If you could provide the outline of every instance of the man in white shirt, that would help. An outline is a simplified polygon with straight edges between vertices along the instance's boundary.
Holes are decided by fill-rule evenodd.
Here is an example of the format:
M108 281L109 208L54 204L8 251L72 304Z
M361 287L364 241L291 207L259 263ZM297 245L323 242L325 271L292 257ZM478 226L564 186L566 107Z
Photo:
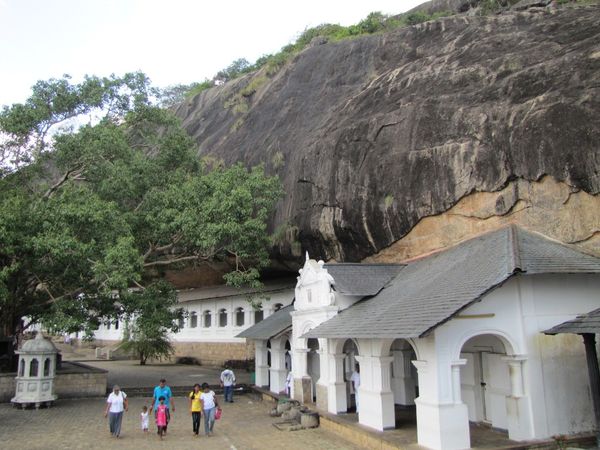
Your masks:
M356 364L355 367L355 371L352 373L351 378L352 386L355 393L355 399L356 409L357 415L359 412L359 393L358 389L360 385L360 368L358 364Z
M225 370L220 374L221 385L224 390L224 401L227 402L233 403L233 390L235 383L236 379L234 374L230 367L226 366Z
M128 402L127 395L121 391L119 386L115 385L112 392L109 394L105 411L104 416L109 418L109 429L111 434L117 438L120 436L123 411L128 411Z

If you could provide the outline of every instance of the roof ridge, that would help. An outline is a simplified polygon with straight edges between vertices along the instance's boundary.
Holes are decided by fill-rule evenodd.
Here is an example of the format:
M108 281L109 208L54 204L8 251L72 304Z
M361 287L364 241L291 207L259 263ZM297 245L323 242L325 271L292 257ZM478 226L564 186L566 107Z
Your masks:
M525 267L524 269L521 258L518 234L519 230L513 223L507 228L508 236L508 242L509 262L508 273L513 273L516 271L525 271Z

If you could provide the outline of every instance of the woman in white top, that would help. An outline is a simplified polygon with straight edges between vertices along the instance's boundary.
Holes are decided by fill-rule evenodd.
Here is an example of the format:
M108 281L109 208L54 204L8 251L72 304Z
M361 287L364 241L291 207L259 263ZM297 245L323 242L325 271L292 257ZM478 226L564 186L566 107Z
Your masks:
M214 425L216 409L219 408L215 393L209 389L209 385L206 383L202 383L203 392L200 397L203 407L204 413L205 429L205 433L207 437L212 433Z
M104 416L109 418L109 429L111 434L117 438L120 436L123 411L128 411L128 404L127 395L121 391L119 386L115 385L112 392L109 394L105 411Z

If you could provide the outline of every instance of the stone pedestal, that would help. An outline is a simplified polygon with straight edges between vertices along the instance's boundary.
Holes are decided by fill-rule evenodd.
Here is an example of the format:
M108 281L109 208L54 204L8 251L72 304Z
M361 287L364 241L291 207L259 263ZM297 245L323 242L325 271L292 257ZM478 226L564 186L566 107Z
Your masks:
M433 449L440 450L460 450L470 448L470 435L468 415L468 410L466 405L462 403L436 404L427 403L419 398L415 400L417 415L417 421L418 425L417 432L418 441L419 445Z
M312 386L312 379L309 377L304 377L300 378L294 378L294 399L304 404L312 403L313 399Z

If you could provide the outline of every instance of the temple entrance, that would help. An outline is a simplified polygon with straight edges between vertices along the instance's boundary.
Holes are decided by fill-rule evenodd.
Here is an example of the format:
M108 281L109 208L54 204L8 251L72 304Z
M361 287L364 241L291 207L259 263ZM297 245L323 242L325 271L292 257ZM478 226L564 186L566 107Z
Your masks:
M307 341L307 346L308 350L307 357L307 368L308 374L311 379L311 397L313 402L316 402L316 392L317 394L316 384L320 377L320 356L318 352L319 348L319 344L318 340L310 337Z
M461 398L468 408L470 421L486 424L496 429L507 431L508 427L506 399L511 393L511 388L508 363L506 361L507 352L503 340L493 335L480 335L470 339L462 346L461 357L467 361L461 369Z
M356 344L352 339L347 339L343 345L344 361L344 380L346 383L346 390L347 412L356 412L356 394L353 388L351 378L356 366L357 362L355 358L358 354L358 348Z

